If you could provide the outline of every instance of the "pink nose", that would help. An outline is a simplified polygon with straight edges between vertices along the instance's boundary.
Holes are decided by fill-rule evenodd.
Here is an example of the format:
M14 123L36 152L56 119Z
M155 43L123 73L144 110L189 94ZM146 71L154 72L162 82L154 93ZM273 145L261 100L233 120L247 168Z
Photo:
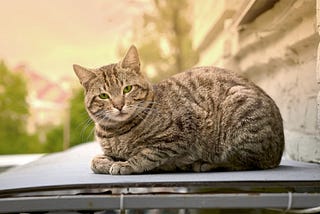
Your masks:
M119 110L120 111L121 111L124 105L124 100L122 99L115 99L112 101L114 108L115 108Z

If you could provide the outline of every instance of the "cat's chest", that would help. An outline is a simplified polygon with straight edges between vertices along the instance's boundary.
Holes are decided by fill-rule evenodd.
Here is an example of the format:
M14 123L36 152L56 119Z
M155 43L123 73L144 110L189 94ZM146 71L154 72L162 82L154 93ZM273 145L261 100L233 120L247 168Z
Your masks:
M150 126L145 126L141 129L137 128L128 133L116 136L109 138L99 139L105 154L113 157L126 160L131 157L139 153L146 148L152 148L158 144L167 143L171 143L174 139L177 140L182 138L181 133L173 123L169 121L160 123L159 121L155 121L156 126L152 123L150 123Z
M138 152L138 151L141 146L141 139L137 139L133 136L130 134L126 134L128 135L122 135L113 137L111 138L101 140L101 144L105 154L121 159L127 159L134 154Z

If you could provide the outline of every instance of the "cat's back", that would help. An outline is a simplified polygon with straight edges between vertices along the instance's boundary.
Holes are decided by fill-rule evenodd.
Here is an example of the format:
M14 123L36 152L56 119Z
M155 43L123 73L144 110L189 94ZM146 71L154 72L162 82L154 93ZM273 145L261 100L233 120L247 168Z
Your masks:
M222 68L211 66L203 66L199 67L194 67L189 69L185 71L172 76L171 78L175 79L188 80L197 80L202 79L202 80L206 79L210 81L221 81L222 79L227 80L240 80L239 76L238 76L233 72Z
M192 68L184 72L179 73L169 78L162 81L155 85L155 87L161 100L165 100L165 102L170 102L171 98L175 100L184 98L187 100L192 101L197 103L210 102L221 102L229 95L228 92L234 90L240 91L244 88L259 93L265 94L262 90L247 80L230 71L215 67L211 67L198 67Z
M171 118L175 119L183 116L185 118L192 117L192 124L199 120L199 124L208 124L219 119L220 123L219 125L231 130L235 129L239 130L245 124L251 125L259 120L264 122L273 129L277 130L273 132L281 136L283 135L282 118L279 110L273 99L269 96L258 86L246 79L230 71L214 67L196 67L186 71L175 75L168 79L162 81L155 86L156 90L156 101L162 108L164 112L170 112Z

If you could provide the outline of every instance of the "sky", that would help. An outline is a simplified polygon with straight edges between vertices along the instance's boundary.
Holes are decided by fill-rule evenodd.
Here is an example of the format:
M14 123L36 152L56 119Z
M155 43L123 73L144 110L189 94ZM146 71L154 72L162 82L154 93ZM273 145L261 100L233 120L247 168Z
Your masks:
M120 59L117 53L117 45L127 39L130 33L135 20L142 15L144 10L151 9L150 1L146 0L56 0L0 0L0 60L3 60L8 66L12 68L22 63L27 65L32 69L40 73L53 80L58 80L65 77L73 78L74 74L72 68L72 64L79 64L91 68L97 67L116 62Z

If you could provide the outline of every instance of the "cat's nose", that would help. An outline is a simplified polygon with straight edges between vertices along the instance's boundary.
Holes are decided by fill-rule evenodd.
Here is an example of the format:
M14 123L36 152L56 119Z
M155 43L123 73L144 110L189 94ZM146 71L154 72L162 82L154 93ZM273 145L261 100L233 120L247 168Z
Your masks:
M124 105L124 100L122 99L115 99L112 101L114 108L115 108L119 110L120 111L121 111Z

